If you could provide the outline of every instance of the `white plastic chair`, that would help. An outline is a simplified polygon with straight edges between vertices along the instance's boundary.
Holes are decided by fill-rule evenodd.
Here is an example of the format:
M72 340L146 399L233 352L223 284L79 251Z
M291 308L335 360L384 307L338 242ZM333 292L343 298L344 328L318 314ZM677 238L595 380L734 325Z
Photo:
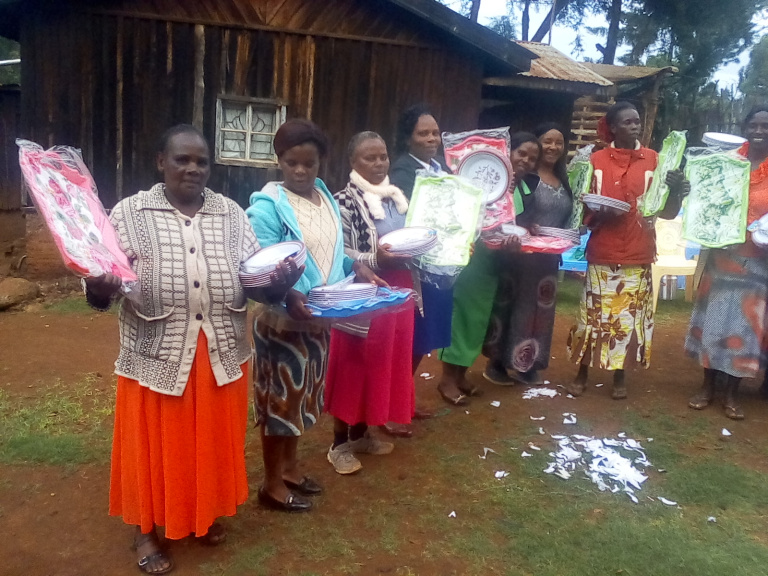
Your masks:
M682 218L679 216L673 220L666 220L658 218L655 225L657 252L658 256L657 262L652 265L653 293L653 308L655 312L662 276L673 275L686 277L685 300L690 303L693 299L694 287L694 277L697 266L697 259L687 260L685 254L686 242L682 237Z

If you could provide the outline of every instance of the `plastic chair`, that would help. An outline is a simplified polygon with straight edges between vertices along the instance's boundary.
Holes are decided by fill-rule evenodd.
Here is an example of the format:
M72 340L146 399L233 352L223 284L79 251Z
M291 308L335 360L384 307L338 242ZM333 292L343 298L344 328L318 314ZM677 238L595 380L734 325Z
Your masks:
M697 264L697 259L690 260L686 258L686 242L682 237L682 218L678 216L673 220L665 220L658 218L655 225L657 252L658 256L657 262L652 265L653 291L653 309L656 309L662 276L674 275L686 277L685 288L685 300L690 303L693 299L694 285L694 276L696 272Z
M587 268L587 262L585 256L586 245L590 234L588 230L585 235L581 236L580 245L573 248L562 254L562 261L560 265L560 271L582 272L586 272Z

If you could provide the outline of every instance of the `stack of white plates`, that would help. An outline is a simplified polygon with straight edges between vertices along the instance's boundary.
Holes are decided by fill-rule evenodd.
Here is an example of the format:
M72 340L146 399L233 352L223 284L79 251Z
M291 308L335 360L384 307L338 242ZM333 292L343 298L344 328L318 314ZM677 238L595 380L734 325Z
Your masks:
M605 196L594 194L584 194L581 198L582 202L593 211L599 211L602 206L613 208L623 212L630 212L631 206L629 203Z
M383 236L379 240L379 245L390 244L390 252L397 254L410 255L414 256L424 254L430 250L436 245L438 238L436 230L428 227L408 227L393 231Z
M247 287L263 287L271 284L270 276L280 262L290 257L294 258L297 266L302 266L306 260L306 247L302 242L294 241L289 241L270 246L262 249L241 265L239 276L243 285Z
M717 147L729 150L739 148L746 140L745 138L725 133L707 132L703 134L702 140L705 145L712 147Z
M322 308L329 308L350 307L364 304L376 295L377 291L377 286L372 284L362 283L352 283L342 282L333 285L317 287L311 290L308 295L308 304Z
M539 229L539 235L566 239L576 244L580 243L580 235L578 230L570 229L565 229L541 226Z

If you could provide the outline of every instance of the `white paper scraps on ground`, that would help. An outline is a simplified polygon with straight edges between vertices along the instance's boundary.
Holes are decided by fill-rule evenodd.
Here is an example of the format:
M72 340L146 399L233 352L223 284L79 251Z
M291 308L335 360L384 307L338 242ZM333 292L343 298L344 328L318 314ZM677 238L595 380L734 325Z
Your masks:
M491 402L490 401L490 405L494 407L500 407L501 403L501 402L496 400Z
M453 511L448 515L451 518L456 518L456 513L457 512Z
M622 432L619 432L617 435L618 438L622 438L622 439L626 438L626 433Z
M563 413L564 418L563 420L563 424L572 425L577 423L577 419L575 414L566 412L567 413Z
M548 388L530 388L523 393L522 398L525 399L530 399L542 397L546 397L553 398L559 394L556 390Z
M716 523L717 521L716 517L712 516L710 516L707 518L707 522L712 523Z
M507 477L509 474L509 472L499 470L501 471L495 471L495 478L500 479Z
M521 457L526 458L526 457L530 457L533 455L525 451L524 451L522 452L521 453Z
M431 375L427 372L425 372L420 374L420 377L425 378Z
M486 459L489 453L498 454L496 451L491 448L485 447L483 449L483 454L477 456L481 459Z
M646 439L648 443L649 442L653 442L654 440L654 438L650 437Z
M549 385L552 383L548 380L544 380L544 385Z
M602 383L598 383L594 385L596 386L594 387L599 388L604 386L604 384Z
M470 413L470 411L469 410L465 410L465 414L469 415Z
M721 432L722 436L723 436L727 437L732 435L732 433L728 430L725 428L723 428Z
M569 399L573 399L575 398L572 394L568 393L566 397Z
M662 497L658 497L658 500L662 503L668 506L677 506L677 502L673 501L667 499Z
M539 434L541 435L545 435L546 433L546 432L543 427L539 427Z
M529 442L528 445L529 448L535 451L539 451L542 449L532 442Z
M597 438L580 434L568 435L551 435L556 444L556 451L548 453L551 458L544 472L568 480L577 472L583 472L600 490L615 493L623 492L635 503L639 502L635 495L647 478L643 471L650 465L640 442L630 438L619 439L615 438ZM570 412L563 415L570 416Z
M530 416L530 419L534 421L542 421L546 419L546 418L547 417L543 416L538 417Z

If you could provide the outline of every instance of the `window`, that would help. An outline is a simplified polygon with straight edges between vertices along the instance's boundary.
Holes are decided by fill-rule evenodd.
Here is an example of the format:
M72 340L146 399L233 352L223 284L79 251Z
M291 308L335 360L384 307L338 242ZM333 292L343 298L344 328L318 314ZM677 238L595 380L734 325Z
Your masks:
M215 158L217 163L237 165L271 167L276 165L277 160L273 147L273 139L278 128L285 122L286 108L279 102L273 100L251 99L222 96L217 101L216 145Z

